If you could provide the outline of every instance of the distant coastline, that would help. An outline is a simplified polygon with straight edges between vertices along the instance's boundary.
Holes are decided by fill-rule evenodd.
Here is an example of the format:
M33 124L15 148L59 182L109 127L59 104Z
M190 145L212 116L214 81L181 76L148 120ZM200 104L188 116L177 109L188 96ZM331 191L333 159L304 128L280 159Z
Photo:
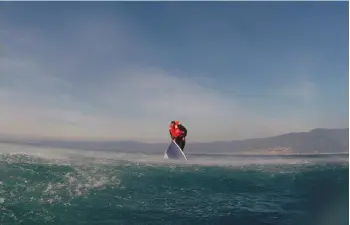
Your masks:
M257 138L242 140L224 141L220 141L204 143L203 142L187 143L185 151L189 153L221 154L226 153L238 155L278 155L333 154L349 154L349 128L331 129L318 128L307 132L289 133L271 137L263 138ZM133 141L90 141L46 140L24 139L17 139L14 137L0 137L0 143L32 146L39 147L47 147L83 150L125 152L157 153L163 152L169 143L145 143Z
M349 156L349 152L328 153L298 153L280 154L276 153L272 154L273 153L256 153L252 152L240 153L204 153L192 152L188 154L195 155L220 155L239 156L314 156L321 155L319 156L336 155L345 155Z

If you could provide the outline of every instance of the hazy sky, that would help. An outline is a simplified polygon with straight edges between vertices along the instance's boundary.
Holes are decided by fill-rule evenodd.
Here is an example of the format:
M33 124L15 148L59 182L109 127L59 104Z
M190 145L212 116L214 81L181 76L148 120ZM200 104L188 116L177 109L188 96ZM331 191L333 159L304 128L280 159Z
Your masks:
M46 137L100 139L127 139L151 141L168 140L168 121L178 119L188 128L189 141L240 139L254 137L263 137L293 131L306 131L318 127L335 128L348 126L349 27L348 2L92 2L0 2L0 134Z

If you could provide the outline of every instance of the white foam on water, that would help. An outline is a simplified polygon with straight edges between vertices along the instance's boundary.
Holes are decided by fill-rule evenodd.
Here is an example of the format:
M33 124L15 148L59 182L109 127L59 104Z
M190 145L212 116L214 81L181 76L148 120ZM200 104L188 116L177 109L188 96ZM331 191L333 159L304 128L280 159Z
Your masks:
M101 155L106 157L105 159L101 158L92 158L97 154L92 152L84 152L72 150L52 148L42 148L13 145L6 145L0 144L0 160L9 164L16 163L16 168L20 171L26 171L31 174L40 173L34 169L25 165L28 164L38 164L70 166L67 170L60 171L61 167L55 170L47 169L48 176L58 176L62 179L56 180L50 179L32 183L29 186L26 177L16 177L16 187L26 186L26 195L30 195L34 196L32 201L38 201L44 203L67 202L76 197L85 195L90 191L94 189L102 189L109 185L116 187L121 183L117 172L112 167L108 167L108 155ZM2 187L7 185L7 181L2 179L0 186L0 194ZM40 189L44 189L39 195L35 192ZM0 195L0 201L5 199ZM103 166L107 164L107 167Z
M85 164L89 163L98 164L118 164L118 161L129 161L130 163L156 165L192 165L215 166L233 166L256 165L304 165L325 162L348 162L348 157L341 156L332 158L316 158L273 156L275 157L253 157L249 156L245 157L236 157L233 155L218 155L212 156L208 155L202 156L187 154L188 161L172 160L164 159L163 152L156 154L133 153L121 152L91 151L93 150L81 150L58 148L35 147L29 146L5 144L0 144L0 154L19 155L25 155L29 157L36 157L47 160L53 163L62 164L72 163L77 164Z

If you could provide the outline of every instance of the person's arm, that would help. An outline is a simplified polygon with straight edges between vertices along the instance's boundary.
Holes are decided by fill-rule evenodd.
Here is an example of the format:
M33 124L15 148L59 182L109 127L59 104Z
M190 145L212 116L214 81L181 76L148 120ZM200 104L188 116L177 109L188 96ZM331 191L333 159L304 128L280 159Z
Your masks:
M179 125L180 130L183 131L183 136L186 137L187 135L187 130L183 125Z

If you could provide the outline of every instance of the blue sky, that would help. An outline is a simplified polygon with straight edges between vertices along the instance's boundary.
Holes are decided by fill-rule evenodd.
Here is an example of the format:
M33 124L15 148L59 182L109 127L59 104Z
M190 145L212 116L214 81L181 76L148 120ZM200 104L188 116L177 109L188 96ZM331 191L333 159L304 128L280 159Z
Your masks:
M189 130L189 141L227 140L269 136L294 131L305 131L318 127L335 128L348 126L349 27L348 2L0 2L0 134L47 138L51 137L69 139L128 139L146 141L164 141L168 139L167 122L174 119L180 120Z

